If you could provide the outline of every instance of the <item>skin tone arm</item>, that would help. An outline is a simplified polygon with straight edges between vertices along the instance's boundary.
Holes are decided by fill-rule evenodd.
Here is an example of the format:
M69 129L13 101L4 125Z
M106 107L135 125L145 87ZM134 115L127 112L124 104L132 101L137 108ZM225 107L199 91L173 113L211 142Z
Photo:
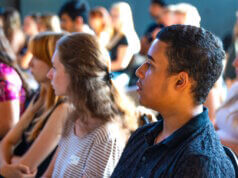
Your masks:
M3 138L11 128L15 126L19 119L20 113L19 100L17 99L8 101L0 102L0 114L1 112L0 121L1 128L0 131L0 138Z
M3 163L7 163L10 164L11 162L12 154L12 150L15 145L20 141L22 134L24 130L29 124L30 123L33 116L34 112L32 112L32 107L33 103L32 101L26 110L23 114L20 120L14 128L10 130L4 138L1 143L1 154Z
M0 173L2 177L3 176L9 178L31 178L35 177L36 172L32 173L30 173L29 168L23 165L12 165L7 164L3 165L0 169Z
M51 178L52 176L54 167L58 153L58 147L56 151L56 152L53 157L47 169L42 177L43 178Z
M128 53L128 46L126 45L120 45L117 50L117 58L116 60L111 62L111 70L114 71L124 69L127 67L130 61L132 56L131 57Z
M33 144L27 152L20 158L19 163L25 165L29 167L31 171L34 171L38 166L54 149L57 145L61 137L65 122L67 117L67 113L68 105L67 103L63 103L56 108L48 120L45 126Z

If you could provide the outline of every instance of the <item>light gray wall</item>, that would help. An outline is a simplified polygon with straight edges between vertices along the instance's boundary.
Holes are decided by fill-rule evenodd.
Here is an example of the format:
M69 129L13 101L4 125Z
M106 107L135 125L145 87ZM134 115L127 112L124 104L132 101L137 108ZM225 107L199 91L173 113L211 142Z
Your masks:
M202 27L203 27L211 31L217 35L221 37L225 34L232 31L233 26L235 22L235 11L238 10L238 4L237 0L195 0L197 1L191 0L167 0L167 2L171 4L181 2L187 2L192 4L197 7L202 19L201 23ZM152 20L149 15L148 11L150 0L124 0L130 4L133 11L135 26L137 32L141 36L145 30L148 24L152 23ZM29 13L34 12L53 12L57 13L60 7L63 3L68 0L21 0L20 4L21 14L24 16ZM88 0L91 6L92 7L99 6L105 6L108 10L114 2L118 2L118 0ZM7 6L5 5L9 3L13 0L0 0L0 5Z

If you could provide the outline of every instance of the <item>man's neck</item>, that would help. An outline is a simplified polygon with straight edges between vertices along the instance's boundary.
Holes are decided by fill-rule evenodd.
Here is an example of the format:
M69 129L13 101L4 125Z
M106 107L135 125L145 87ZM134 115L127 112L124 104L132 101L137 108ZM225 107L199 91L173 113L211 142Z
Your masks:
M160 142L165 139L171 135L177 130L183 126L193 118L199 114L203 112L203 108L202 104L191 109L185 108L181 110L176 110L172 112L171 111L166 114L167 113L161 113L163 117L163 129L156 138L155 140L155 144L159 143Z

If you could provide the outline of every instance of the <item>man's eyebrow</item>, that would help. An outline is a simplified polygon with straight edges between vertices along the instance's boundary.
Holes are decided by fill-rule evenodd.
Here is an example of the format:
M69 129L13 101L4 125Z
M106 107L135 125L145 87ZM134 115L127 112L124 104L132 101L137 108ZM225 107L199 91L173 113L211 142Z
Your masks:
M154 58L152 56L148 55L147 56L148 58L154 62L155 62Z

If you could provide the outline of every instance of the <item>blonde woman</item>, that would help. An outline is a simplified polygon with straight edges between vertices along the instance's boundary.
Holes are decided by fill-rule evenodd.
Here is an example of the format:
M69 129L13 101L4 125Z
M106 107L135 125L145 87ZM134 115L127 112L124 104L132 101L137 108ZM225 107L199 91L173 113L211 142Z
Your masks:
M114 29L114 34L112 38L107 47L110 53L111 59L111 67L112 71L119 71L125 69L129 64L131 60L133 55L139 52L140 48L140 42L136 32L134 28L134 25L132 13L131 9L128 3L124 2L119 2L112 5L110 12Z
M60 21L59 17L57 15L53 14L45 13L46 14L42 14L38 19L38 31L41 32L50 31L57 32L61 32Z
M56 96L48 78L46 76L52 66L51 59L55 46L57 40L64 35L61 33L50 33L42 33L34 37L30 42L30 49L33 55L30 65L31 71L35 78L40 84L40 91L35 96L17 124L5 137L2 142L1 149L4 164L14 164L25 165L31 172L35 172L36 168L39 168L35 177L39 177L43 174L49 163L60 138L63 121L67 110L67 104L65 103L63 98Z

